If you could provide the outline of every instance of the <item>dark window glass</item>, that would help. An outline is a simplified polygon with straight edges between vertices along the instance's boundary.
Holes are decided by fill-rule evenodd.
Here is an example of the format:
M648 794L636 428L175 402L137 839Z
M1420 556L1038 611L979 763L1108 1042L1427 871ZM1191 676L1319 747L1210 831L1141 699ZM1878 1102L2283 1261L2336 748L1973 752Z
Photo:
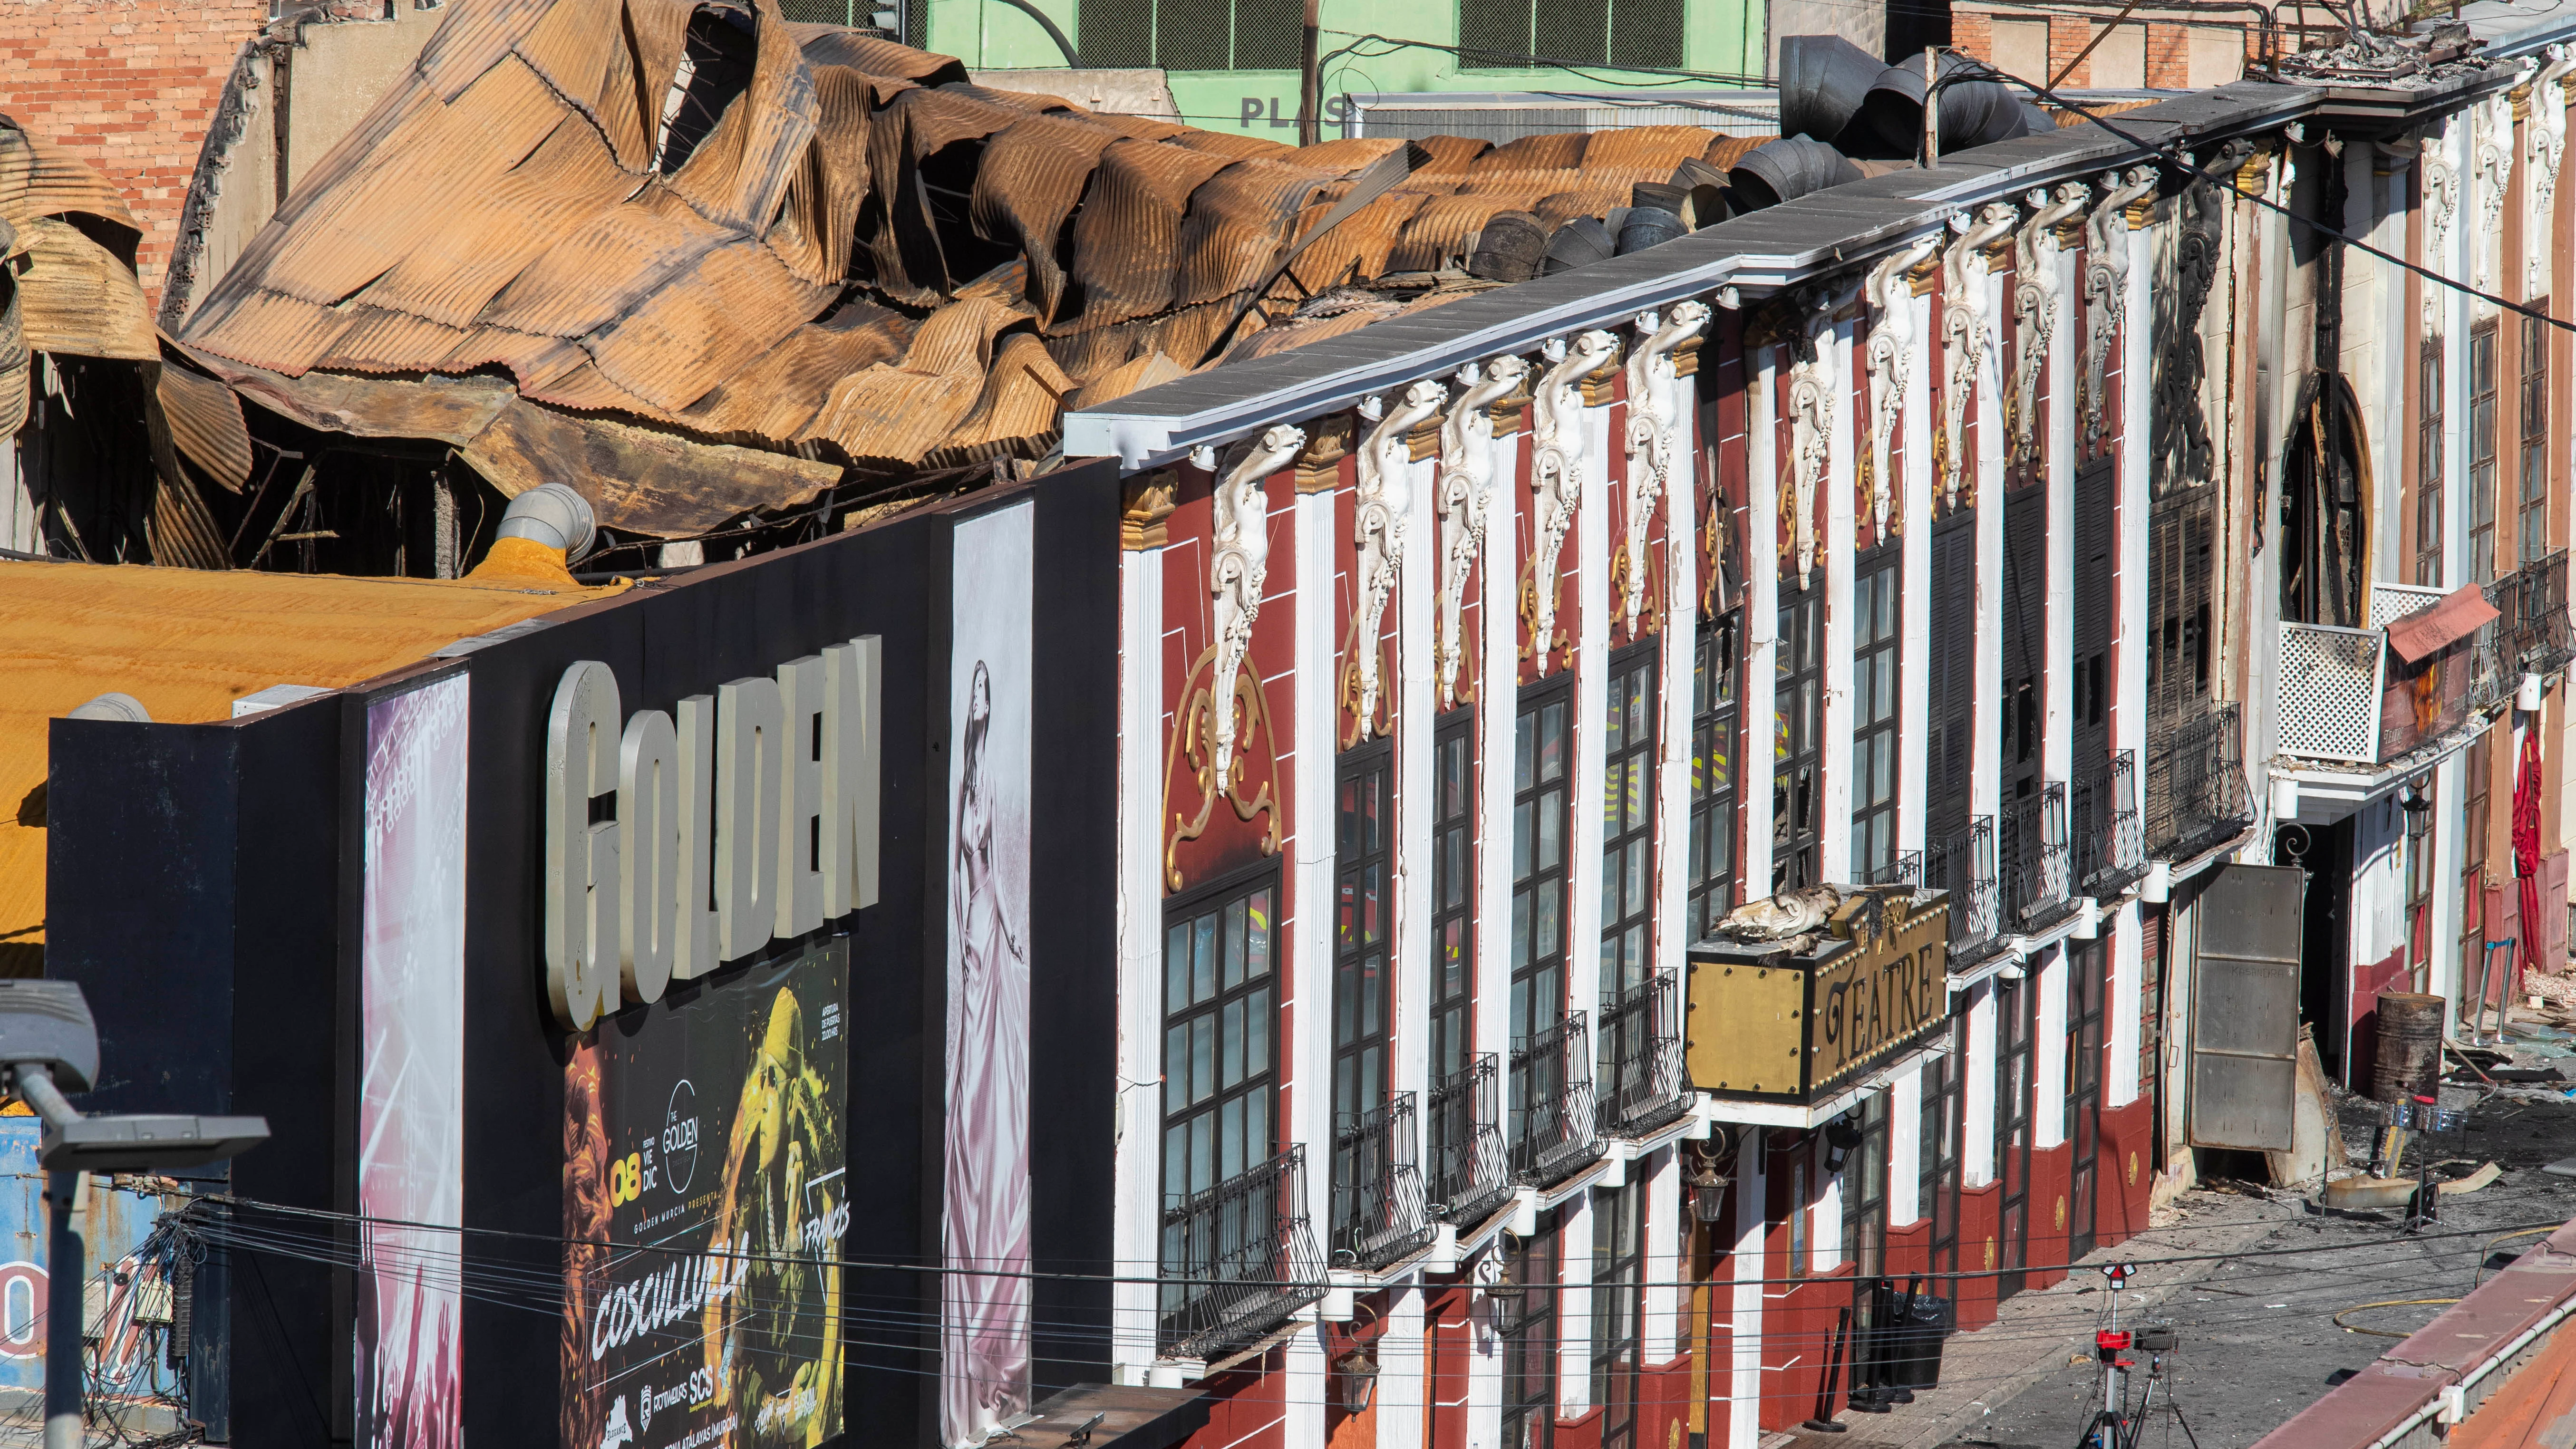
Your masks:
M1509 924L1512 986L1510 1029L1515 1042L1555 1025L1565 1013L1564 977L1572 740L1571 690L1562 682L1526 696L1515 720L1512 917Z
M1958 1265L1960 1146L1964 1131L1963 1070L1960 1035L1955 1021L1943 1025L1933 1043L1938 1050L1926 1058L1922 1070L1919 1175L1921 1213L1930 1223L1930 1272L1955 1272Z
M1435 1080L1463 1070L1473 1053L1475 874L1475 717L1472 710L1458 708L1442 718L1434 743L1433 938L1434 959L1431 998L1431 1072Z
M1602 1409L1601 1442L1603 1449L1625 1449L1634 1443L1639 1395L1645 1203L1644 1183L1632 1181L1621 1187L1593 1194L1593 1249L1592 1402Z
M1300 7L1284 0L1222 0L1218 3L1182 3L1178 0L1085 0L1078 9L1077 42L1087 64L1124 68L1160 67L1169 70L1294 70L1299 63Z
M1684 0L1476 0L1459 0L1458 31L1463 63L1472 68L1523 68L1549 62L1628 67L1679 67L1683 62Z
M1741 613L1732 612L1701 625L1696 642L1693 687L1693 744L1686 928L1690 941L1702 938L1713 924L1736 905L1735 857Z
M2548 554L2548 453L2550 324L2538 315L2522 319L2521 436L2516 567L2536 562ZM2548 300L2538 298L2527 305L2546 315Z
M2442 582L2444 423L2443 354L2440 339L2433 338L2421 344L2419 368L2419 429L2416 489L2414 583L2420 586L2438 586Z
M1819 883L1818 836L1821 787L1821 590L1785 593L1781 604L1775 668L1774 725L1772 894Z
M1502 1301L1506 1319L1503 1331L1503 1416L1500 1442L1504 1449L1549 1449L1553 1442L1559 1343L1558 1284L1561 1262L1558 1214L1552 1211L1541 1216L1536 1234L1508 1248L1505 1267L1510 1290Z
M2469 430L2470 462L2470 582L2483 584L2494 581L2496 564L2495 527L2497 510L2498 384L2498 324L2493 318L2475 325L2470 335L2470 407Z
M1332 1106L1337 1127L1383 1103L1386 1094L1389 1027L1391 1013L1389 955L1394 917L1390 867L1394 828L1391 784L1392 750L1382 743L1343 758L1339 770L1336 852L1338 903L1335 955Z
M1899 633L1900 559L1888 548L1883 564L1862 567L1854 582L1851 797L1852 881L1877 881L1895 860L1898 757Z
M1650 968L1655 873L1652 856L1657 728L1656 686L1660 644L1650 640L1613 665L1603 722L1605 771L1600 990L1605 1001L1645 981Z
M1162 1178L1167 1206L1267 1161L1274 1154L1273 1099L1277 1001L1272 946L1274 884L1268 880L1180 910L1168 918L1164 1010L1164 1153Z

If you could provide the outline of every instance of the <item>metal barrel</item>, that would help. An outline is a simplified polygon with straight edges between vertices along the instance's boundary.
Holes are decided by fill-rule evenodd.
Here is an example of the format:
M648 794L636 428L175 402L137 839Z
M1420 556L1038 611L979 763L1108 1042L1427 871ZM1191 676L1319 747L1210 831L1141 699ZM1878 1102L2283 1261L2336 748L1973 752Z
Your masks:
M2434 1094L2440 1071L2446 1000L2439 995L2386 991L2377 995L2376 1040L2371 1095L2381 1102L2405 1102L2415 1096Z

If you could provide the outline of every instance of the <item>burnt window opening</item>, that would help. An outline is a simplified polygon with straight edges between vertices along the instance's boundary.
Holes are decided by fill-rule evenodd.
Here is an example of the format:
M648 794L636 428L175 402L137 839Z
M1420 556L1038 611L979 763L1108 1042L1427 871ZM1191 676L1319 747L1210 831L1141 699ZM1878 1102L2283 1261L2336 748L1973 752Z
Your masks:
M2491 318L2474 325L2470 337L2469 476L2469 582L2484 584L2494 581L2496 566L2495 526L2497 513L2498 362L2499 324Z
M677 174L717 125L728 108L749 86L756 58L756 23L749 10L730 5L702 5L693 13L686 34L685 48L663 102L656 142L656 171L665 176Z
M2441 339L2429 338L2421 345L2418 373L2418 438L2415 510L2414 583L2419 586L2441 585L2444 520L2444 363Z
M2550 302L2543 297L2526 303L2534 314L2524 317L2521 378L2521 454L2519 470L2518 521L2515 564L2518 568L2535 563L2549 553L2548 524L2549 360L2551 327L2546 319Z
M2283 476L2281 523L2286 547L2280 606L2285 621L2359 628L2368 567L2368 509L2363 422L2348 381L2339 374L2318 374L2305 387Z

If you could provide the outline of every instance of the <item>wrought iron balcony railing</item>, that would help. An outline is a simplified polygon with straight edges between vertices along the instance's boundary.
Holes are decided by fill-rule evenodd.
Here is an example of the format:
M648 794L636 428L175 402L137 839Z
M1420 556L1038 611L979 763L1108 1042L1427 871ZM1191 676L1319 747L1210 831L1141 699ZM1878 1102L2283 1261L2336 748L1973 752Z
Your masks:
M1332 1266L1370 1270L1380 1269L1430 1244L1434 1232L1417 1163L1417 1130L1414 1093L1403 1092L1377 1108L1346 1121L1336 1131L1332 1189L1330 1248Z
M1868 872L1864 885L1906 885L1922 887L1923 851L1903 851Z
M1204 1358L1254 1342L1324 1295L1326 1274L1309 1225L1303 1145L1166 1208L1162 1220L1157 1335L1159 1353L1165 1357Z
M2552 673L2576 657L2576 627L2571 627L2567 589L2568 550L2562 549L2525 565L2496 583L2489 596L2502 615L2498 622L2503 632L2503 662L2513 673Z
M1511 1169L1498 1115L1500 1066L1497 1056L1480 1054L1459 1071L1436 1080L1430 1096L1429 1121L1431 1144L1429 1193L1431 1214L1465 1228L1480 1221L1503 1203L1511 1193Z
M1989 817L1977 817L1947 837L1929 842L1923 852L1920 884L1923 889L1947 891L1950 895L1949 948L1953 962L1962 964L1983 958L1997 942L1999 891L1996 870L1994 821Z
M2228 702L2181 724L2149 727L2144 818L2147 852L2152 859L2184 860L2226 841L2252 823L2253 815L2244 771L2240 705Z
M1643 1137L1687 1114L1693 1096L1684 1072L1679 985L1674 972L1661 972L1603 1004L1599 1057L1604 1090L1600 1103L1601 1129L1605 1135L1627 1138Z
M2066 827L2066 786L2060 782L2045 782L2030 794L2004 800L2001 815L2003 922L2008 930L2042 929L2071 911L2071 855Z
M1511 1161L1516 1180L1543 1186L1554 1184L1599 1157L1603 1149L1597 1127L1591 1057L1585 1013L1573 1012L1562 1021L1517 1043L1512 1053L1510 1084Z
M2098 897L2113 896L2144 875L2147 863L2137 792L2134 751L2121 751L2074 785L2071 797L2071 836L2075 854L2074 879L2078 892Z

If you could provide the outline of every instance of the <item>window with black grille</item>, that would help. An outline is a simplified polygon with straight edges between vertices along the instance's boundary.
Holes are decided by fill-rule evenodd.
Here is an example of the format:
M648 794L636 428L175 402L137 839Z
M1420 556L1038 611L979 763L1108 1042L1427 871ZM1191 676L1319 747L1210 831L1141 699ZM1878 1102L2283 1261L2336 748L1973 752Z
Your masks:
M1684 0L1459 0L1458 31L1462 62L1470 68L1523 68L1551 63L1620 67L1677 67L1683 64Z
M1901 556L1893 544L1866 555L1855 564L1853 611L1851 812L1852 880L1864 882L1884 879L1896 858L1896 810L1898 777L1899 615Z
M1299 66L1301 7L1292 0L1083 0L1078 9L1078 47L1087 66L1121 68L1161 68L1172 71L1294 70Z
M1655 875L1651 862L1657 737L1656 694L1660 641L1649 640L1614 660L1603 721L1605 770L1600 989L1605 1002L1644 982L1649 972Z
M2444 364L2441 338L2428 338L2420 347L2418 375L2418 441L2414 515L2415 535L2413 582L2420 586L2438 586L2442 581L2442 540L2444 521L2443 463L2444 459Z
M1716 620L1702 622L1696 639L1693 685L1693 745L1687 903L1687 940L1696 941L1736 905L1736 782L1738 751L1741 611L1731 611Z
M1976 535L1974 513L1962 509L1940 520L1933 529L1928 587L1929 602L1928 739L1926 755L1926 846L1939 847L1964 830L1970 820L1977 662Z
M1273 1065L1277 1000L1271 944L1276 870L1265 870L1258 880L1198 898L1167 916L1165 1004L1163 1191L1167 1207L1267 1161L1274 1154Z
M2182 724L2206 714L2213 700L2211 581L2214 569L2215 512L2213 488L2174 488L2151 505L2149 575L2150 627L2148 711L2150 732Z
M1555 1025L1565 1014L1564 978L1571 756L1572 752L1570 679L1525 693L1516 719L1513 830L1513 898L1510 925L1511 1035L1515 1043Z
M2470 582L2485 584L2495 579L2496 552L2498 412L2498 322L2492 318L2474 325L2470 338L2469 490L2470 494L2469 546Z
M1435 1081L1462 1071L1473 1054L1475 809L1474 711L1462 707L1442 716L1434 740L1433 942L1434 956L1431 1009L1431 1073Z
M1772 894L1819 883L1819 821L1821 788L1822 616L1821 588L1792 591L1782 589L1775 669L1774 721Z
M2521 435L2516 566L2537 562L2548 553L2549 360L2551 325L2546 319L2548 300L2539 298L2526 304L2537 314L2522 319Z
M1390 1002L1389 941L1394 920L1390 865L1393 831L1391 742L1381 741L1343 756L1339 766L1336 854L1338 903L1335 952L1332 1106L1337 1129L1383 1103L1386 1093Z

